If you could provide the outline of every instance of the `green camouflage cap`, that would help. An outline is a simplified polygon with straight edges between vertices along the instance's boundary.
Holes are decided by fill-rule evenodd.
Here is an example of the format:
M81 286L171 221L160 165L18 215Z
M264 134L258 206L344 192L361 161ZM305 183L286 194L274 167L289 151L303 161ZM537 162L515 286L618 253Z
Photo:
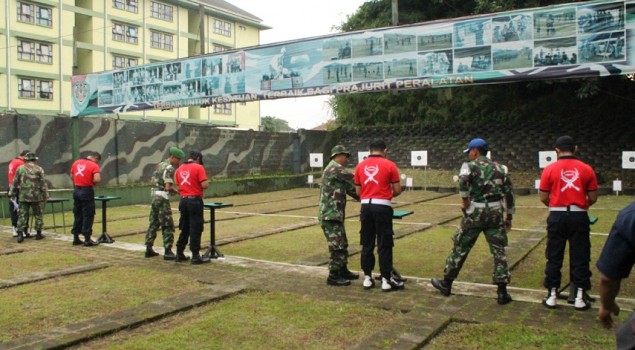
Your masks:
M26 161L34 161L39 159L35 153L31 152L29 152L24 156Z
M340 154L345 154L350 157L350 152L342 145L337 145L333 147L331 151L331 159L337 155Z
M180 149L178 147L172 146L174 147L170 147L169 152L170 155L175 157L179 159L183 159L185 157L185 153Z

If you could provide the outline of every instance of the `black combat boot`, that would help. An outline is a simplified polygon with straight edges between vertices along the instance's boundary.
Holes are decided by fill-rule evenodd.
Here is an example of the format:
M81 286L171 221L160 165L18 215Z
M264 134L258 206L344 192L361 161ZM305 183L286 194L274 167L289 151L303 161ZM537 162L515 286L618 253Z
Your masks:
M179 248L177 245L176 262L182 262L186 261L190 259L190 257L185 255L184 252L184 248Z
M86 247L93 247L99 245L99 242L93 241L91 240L90 236L85 236L85 241L84 239L83 246Z
M453 280L451 279L445 278L444 280L440 280L436 278L432 278L430 283L434 286L433 287L440 291L442 295L446 296L450 296L451 295L451 291Z
M210 258L206 256L201 256L201 255L197 253L193 253L191 263L193 265L198 265L211 262L210 261Z
M41 232L41 230L38 230L35 236L35 239L38 240L44 239L45 237Z
M342 273L343 270L339 270L335 271L330 271L329 275L327 278L327 282L326 280L327 285L338 286L347 286L351 284L350 280L345 278Z
M176 260L177 256L171 251L171 247L167 247L165 250L164 255L164 260L173 261L171 260Z
M18 231L17 234L17 243L22 243L24 240L24 236L22 231Z
M512 297L508 294L506 286L508 285L504 283L499 283L498 286L497 297L497 301L499 305L504 305L512 301Z
M78 234L73 234L73 238L72 245L74 246L79 245L83 245L83 241L80 239Z
M347 280L355 280L359 279L359 275L360 274L351 272L347 267L347 265L344 265L340 272L341 277Z
M151 258L159 255L160 254L154 251L153 250L152 246L148 245L147 247L146 245L145 258Z

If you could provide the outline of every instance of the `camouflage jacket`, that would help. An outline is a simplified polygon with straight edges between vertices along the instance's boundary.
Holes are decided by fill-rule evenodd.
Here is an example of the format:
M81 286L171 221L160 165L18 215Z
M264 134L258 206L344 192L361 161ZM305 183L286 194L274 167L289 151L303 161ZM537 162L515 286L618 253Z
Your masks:
M355 191L355 186L353 180L353 174L349 172L341 165L333 160L331 160L324 170L320 186L320 203L318 217L319 221L328 220L340 221L343 222L345 218L346 196L347 194L356 199L359 199Z
M24 165L20 166L16 171L13 183L11 187L9 197L16 197L17 192L19 192L18 202L39 202L48 200L48 186L44 178L44 171L40 166L28 160Z
M174 184L174 179L175 169L173 165L167 160L166 160L158 164L153 174L152 181L153 186L155 186L158 190L163 191L165 190L166 183Z
M484 156L481 156L474 160L463 164L460 171L459 178L459 193L462 198L470 198L471 201L478 202L485 202L502 201L505 206L507 213L513 214L515 210L515 202L513 192L513 187L506 167L495 162Z

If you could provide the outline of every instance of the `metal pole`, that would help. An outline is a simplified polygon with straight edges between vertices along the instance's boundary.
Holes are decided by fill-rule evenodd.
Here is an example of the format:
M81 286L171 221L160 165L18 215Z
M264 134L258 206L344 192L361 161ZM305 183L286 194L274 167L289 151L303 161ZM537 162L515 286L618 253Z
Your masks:
M391 6L392 12L392 25L395 26L399 25L398 14L398 0L392 0L392 8Z

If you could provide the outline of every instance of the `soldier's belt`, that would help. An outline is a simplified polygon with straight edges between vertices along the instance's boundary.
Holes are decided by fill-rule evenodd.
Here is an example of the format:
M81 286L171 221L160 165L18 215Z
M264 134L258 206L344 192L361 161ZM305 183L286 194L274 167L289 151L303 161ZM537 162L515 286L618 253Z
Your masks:
M361 203L364 204L376 204L380 205L391 206L391 200L385 199L377 199L372 198L368 199L361 199Z
M585 212L588 210L579 207L576 205L568 205L570 206L551 207L549 207L549 210L552 211L568 211Z
M499 208L502 206L501 202L471 202L471 205L476 208Z

